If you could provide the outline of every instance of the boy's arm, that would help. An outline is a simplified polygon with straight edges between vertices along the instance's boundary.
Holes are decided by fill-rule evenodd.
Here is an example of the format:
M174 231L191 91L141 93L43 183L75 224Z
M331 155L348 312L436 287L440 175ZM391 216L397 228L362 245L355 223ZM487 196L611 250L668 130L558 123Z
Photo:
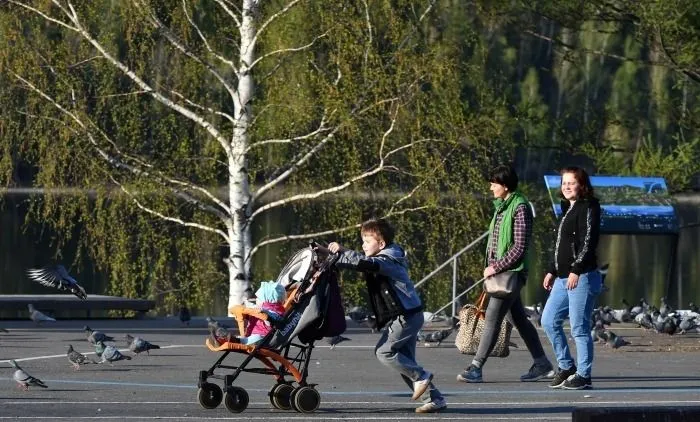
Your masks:
M342 250L340 254L339 258L335 265L339 268L350 269L357 271L370 272L378 272L380 268L379 264L374 259L366 257L364 254L351 250Z

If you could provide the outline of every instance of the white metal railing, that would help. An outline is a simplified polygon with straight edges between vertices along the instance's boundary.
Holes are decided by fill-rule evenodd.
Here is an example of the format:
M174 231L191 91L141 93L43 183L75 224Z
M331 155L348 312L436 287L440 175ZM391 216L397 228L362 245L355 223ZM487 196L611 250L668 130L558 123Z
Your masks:
M475 240L456 253L442 264L436 268L426 276L415 284L416 289L423 284L448 265L452 264L452 300L445 305L434 312L431 318L431 320L441 311L452 305L452 317L456 317L456 300L484 282L484 278L480 279L457 296L457 258L477 245L483 240L488 237L489 231L486 231ZM533 218L533 220L536 216L536 211L533 203L529 202Z
M488 237L488 231L486 231L475 240L456 253L442 264L436 268L422 279L415 284L416 289L423 284L439 272L444 268L451 264L452 266L452 301L435 312L434 315L451 305L452 305L452 317L456 316L456 300L468 292L473 288L481 283L483 279L471 286L461 294L457 295L457 258L477 245L483 240Z

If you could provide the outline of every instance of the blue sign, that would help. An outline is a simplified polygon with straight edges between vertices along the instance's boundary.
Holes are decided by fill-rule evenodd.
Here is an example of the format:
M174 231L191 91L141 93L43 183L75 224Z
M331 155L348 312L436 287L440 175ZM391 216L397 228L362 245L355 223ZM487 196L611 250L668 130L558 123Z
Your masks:
M601 233L612 234L651 234L678 233L678 221L664 177L612 176L590 176L594 190L594 194L599 200L601 204ZM562 213L560 202L562 198L560 193L561 181L561 175L545 175L544 177L556 217L560 218Z

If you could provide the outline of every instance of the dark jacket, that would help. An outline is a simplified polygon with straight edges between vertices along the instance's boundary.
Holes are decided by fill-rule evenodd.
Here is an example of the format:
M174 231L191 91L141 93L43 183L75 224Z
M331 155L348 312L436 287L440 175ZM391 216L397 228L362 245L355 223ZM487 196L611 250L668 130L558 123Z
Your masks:
M378 328L382 328L388 322L400 315L409 315L423 310L421 301L408 274L408 265L405 253L402 248L395 244L390 244L382 250L375 256L368 257L358 252L349 250L343 251L336 264L337 268L344 268L353 269L364 273L371 307L375 315Z
M595 198L579 199L571 207L568 199L561 202L563 216L560 222L556 235L554 258L550 265L549 272L561 278L566 278L571 272L578 275L592 271L598 268L596 253L599 237L601 209L599 201Z

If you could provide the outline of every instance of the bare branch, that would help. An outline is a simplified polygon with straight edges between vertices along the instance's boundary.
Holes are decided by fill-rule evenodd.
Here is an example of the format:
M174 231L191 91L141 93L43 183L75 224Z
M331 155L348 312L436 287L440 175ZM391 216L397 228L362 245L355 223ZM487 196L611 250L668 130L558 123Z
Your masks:
M245 153L248 153L252 148L270 144L284 144L291 143L295 141L307 139L315 137L319 134L329 130L329 129L325 127L325 120L326 116L324 111L324 114L321 119L321 121L317 129L307 134L285 139L270 139L257 142L250 145L246 148Z
M225 118L235 125L237 124L234 118L230 114L201 105L189 99L182 94L172 89L168 89L171 93L182 100L189 105L195 108L217 115L221 116Z
M130 92L114 94L109 94L91 97L96 99L99 98L101 99L106 98L122 97L146 94L150 95L151 91L142 90L139 90Z
M77 28L73 27L66 23L62 21L56 19L49 16L37 9L24 3L13 0L9 0L9 3L22 7L31 11L41 16L45 19L49 21L69 29L77 32Z
M129 195L137 207L150 214L158 217L164 220L176 223L186 227L191 227L218 234L223 237L226 242L230 241L229 237L224 231L202 224L193 222L185 221L179 218L168 216L142 204L133 194L114 178L110 176L111 180L120 187L122 191Z
M89 58L88 58L75 63L67 66L66 68L69 69L71 69L82 65L86 63L94 60L104 58L100 56L94 56Z
M249 43L250 48L254 48L258 39L268 26L277 19L282 16L301 0L292 0L282 9L278 12L272 15L262 24L260 26L252 39L250 45Z
M151 22L155 28L159 30L172 45L186 56L205 67L222 85L227 91L232 98L236 96L236 89L209 63L195 54L189 49L179 40L175 36L169 28L161 22L155 14L145 4L140 7L144 10L147 17ZM234 71L236 70L232 62L223 60L232 67ZM142 0L131 0L135 3L137 3Z
M252 202L256 201L266 192L270 190L285 180L319 151L329 142L332 140L335 134L340 128L340 126L338 126L330 132L309 151L298 160L291 165L288 169L272 180L258 189L252 197Z
M179 196L202 209L213 213L219 217L222 221L226 221L231 213L230 208L222 201L205 189L189 182L179 180L160 174L155 174L128 164L101 148L90 132L86 124L76 115L58 103L55 99L36 87L32 83L18 75L13 73L15 77L52 104L60 111L69 117L84 130L93 146L100 156L109 163L119 168L125 169L137 175L148 177L152 180L163 185L169 184L185 187L193 191L199 192L208 198L228 214L224 214L221 210L205 204L186 193L176 189L170 188ZM106 138L119 154L123 155L119 150L114 142L102 131L98 129L102 136ZM139 164L152 169L151 165L139 160ZM91 122L95 128L96 126Z
M339 228L325 230L311 233L307 233L295 235L284 235L277 237L264 240L260 242L254 247L251 250L245 260L250 260L259 249L267 245L293 240L298 240L311 239L344 232L362 227L360 222L358 224L350 225ZM393 216L402 215L411 212L421 211L436 207L427 205L418 207L404 209L396 211L390 211L380 218L388 218Z
M215 0L216 3L233 19L237 27L240 28L241 24L241 23L238 17L229 7L230 6L237 9L237 11L240 15L241 12L235 4L221 0Z
M175 111L195 122L219 142L225 151L229 152L230 147L228 142L212 123L188 109L175 103L170 99L161 93L154 89L125 64L118 60L111 54L95 39L90 34L80 23L76 17L67 11L61 4L54 0L54 4L62 10L72 22L76 26L64 25L63 26L78 33L96 49L100 54L121 71L143 90L148 92L158 101ZM51 21L56 21L36 9L28 7L27 8ZM23 6L23 4L13 0L13 3Z
M307 44L303 46L293 48L289 48L279 49L268 53L263 55L257 59L252 62L248 67L249 71L257 64L263 60L272 56L278 55L283 53L292 52L297 52L305 50L313 46L315 42L322 38L326 36L330 31L326 31L326 32L322 34L315 37L312 41Z
M183 11L187 19L190 24L196 31L198 35L204 44L207 50L215 57L222 62L226 64L230 67L235 70L235 65L232 61L215 52L211 47L208 41L198 26L191 17L187 9L187 5L186 0L182 0Z
M368 61L369 51L371 47L373 40L372 28L367 0L362 0L365 10L365 17L367 25L368 38L366 46L364 53L363 62L363 69L366 70Z

